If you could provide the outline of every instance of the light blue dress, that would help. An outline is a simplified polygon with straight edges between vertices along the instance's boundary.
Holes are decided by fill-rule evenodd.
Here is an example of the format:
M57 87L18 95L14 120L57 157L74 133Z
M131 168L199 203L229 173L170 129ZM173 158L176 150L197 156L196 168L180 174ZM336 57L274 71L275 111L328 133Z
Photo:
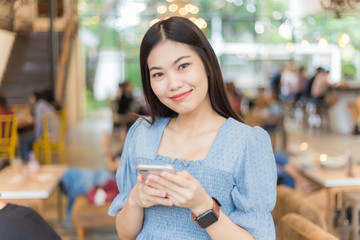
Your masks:
M138 163L149 164L172 164L178 172L185 170L199 181L209 195L215 198L220 202L222 211L236 224L245 229L260 240L275 240L275 232L273 220L270 213L275 205L276 197L276 187L277 175L275 162L270 140L266 131L258 127L252 128L232 118L228 118L220 129L205 159L197 161L186 161L178 157L172 161L170 157L160 156L157 152L163 132L170 119L166 118L160 118L152 126L143 119L138 119L130 129L126 140L120 164L116 177L120 193L114 200L109 210L110 215L115 216L124 205L131 190L137 182L136 178L138 174L135 167ZM143 227L137 238L141 240L179 239L183 240L192 239L211 239L205 230L198 227L191 218L191 212L188 208L172 207L157 205L144 210L144 220Z

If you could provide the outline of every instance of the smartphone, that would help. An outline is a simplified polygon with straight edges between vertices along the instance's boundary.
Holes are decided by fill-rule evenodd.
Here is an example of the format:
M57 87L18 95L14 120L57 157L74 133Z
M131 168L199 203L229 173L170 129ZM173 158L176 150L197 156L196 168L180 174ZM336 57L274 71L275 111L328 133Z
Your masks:
M167 165L162 165L144 164L137 164L136 167L137 171L142 175L145 180L150 173L153 174L160 175L161 172L166 171L170 172L175 173L175 170L173 166L169 164Z

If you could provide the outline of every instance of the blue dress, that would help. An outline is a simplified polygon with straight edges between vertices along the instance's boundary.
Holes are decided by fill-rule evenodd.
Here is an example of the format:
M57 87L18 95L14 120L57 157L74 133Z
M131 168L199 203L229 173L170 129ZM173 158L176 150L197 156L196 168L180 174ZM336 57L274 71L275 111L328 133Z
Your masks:
M186 161L180 158L172 159L168 157L158 155L157 151L165 128L169 122L170 118L158 118L152 126L143 119L138 119L130 129L126 140L120 164L116 176L120 193L113 201L109 210L109 215L116 216L126 202L130 192L137 182L136 178L138 174L135 167L138 164L172 164L177 171L187 171L198 180L209 195L217 199L222 204L221 209L233 222L246 230L260 240L275 240L275 231L271 212L276 202L276 183L277 177L275 161L269 136L264 130L258 127L252 128L232 118L228 118L220 129L206 157L198 161ZM191 211L186 208L157 205L144 210L144 221L142 229L136 239L152 239L156 240L167 239L211 239L205 230L198 227L191 218Z

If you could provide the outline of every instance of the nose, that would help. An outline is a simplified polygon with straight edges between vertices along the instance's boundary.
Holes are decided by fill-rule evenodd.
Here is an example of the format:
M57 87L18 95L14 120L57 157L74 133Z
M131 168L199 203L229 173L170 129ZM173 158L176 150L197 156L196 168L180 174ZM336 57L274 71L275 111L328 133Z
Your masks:
M172 91L174 91L182 87L184 84L181 78L178 74L173 73L168 76L170 89Z

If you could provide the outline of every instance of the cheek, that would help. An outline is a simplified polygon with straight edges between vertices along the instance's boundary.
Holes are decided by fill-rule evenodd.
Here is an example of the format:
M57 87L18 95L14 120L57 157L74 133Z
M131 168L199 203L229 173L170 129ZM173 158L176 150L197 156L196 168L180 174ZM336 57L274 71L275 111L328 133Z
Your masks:
M153 81L151 81L150 84L153 91L155 95L159 98L160 98L165 94L165 90L166 88L164 87L164 83Z

